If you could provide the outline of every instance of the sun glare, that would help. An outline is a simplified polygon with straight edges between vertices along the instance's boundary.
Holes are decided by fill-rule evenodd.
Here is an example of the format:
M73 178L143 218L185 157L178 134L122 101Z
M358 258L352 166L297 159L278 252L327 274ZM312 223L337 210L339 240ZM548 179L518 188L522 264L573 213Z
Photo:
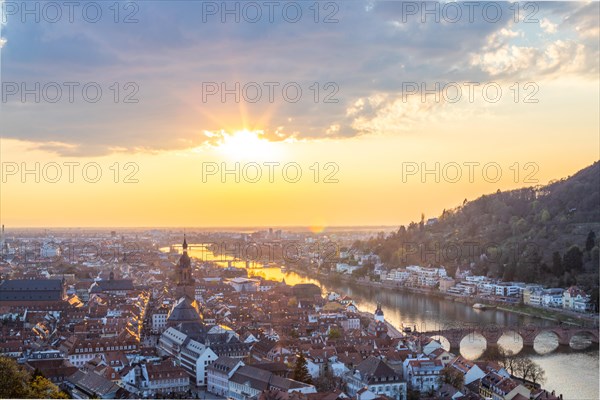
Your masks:
M264 133L260 131L241 130L233 133L223 133L222 140L218 146L218 150L227 157L233 159L260 160L269 160L273 159L279 155L277 144L261 137Z

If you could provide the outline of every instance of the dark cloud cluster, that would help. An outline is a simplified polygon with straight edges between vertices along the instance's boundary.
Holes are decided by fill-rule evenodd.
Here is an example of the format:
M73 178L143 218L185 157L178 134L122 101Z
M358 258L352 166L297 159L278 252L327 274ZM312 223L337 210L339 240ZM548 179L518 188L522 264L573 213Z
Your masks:
M420 15L407 15L403 2L336 2L335 23L322 22L330 10L320 10L318 24L304 2L302 20L292 24L275 11L273 23L265 16L255 24L247 21L221 23L219 16L206 16L201 1L151 1L138 3L137 23L115 23L111 16L93 24L79 19L74 22L38 23L8 19L1 32L7 42L2 49L2 82L42 82L97 82L103 89L102 100L94 104L76 97L74 102L21 102L16 95L2 104L2 137L34 142L41 148L65 156L106 154L115 151L156 151L194 147L210 140L203 131L218 131L230 127L262 129L270 140L340 138L386 130L386 125L369 123L373 120L411 122L414 110L435 113L436 107L420 104L397 108L403 82L452 82L501 80L514 78L555 79L568 73L598 80L598 3L540 3L535 17L544 23L515 23L510 3L500 3L503 18L491 23L475 12L475 20L421 22ZM203 102L203 84L207 82L234 84L277 82L280 88L291 81L302 88L302 97L296 102L285 100L278 91L273 102L264 90L259 102L237 101L229 94L223 103L218 94ZM126 103L123 98L132 92L123 88L129 81L137 84L136 103ZM118 101L114 101L114 82L119 86ZM325 102L328 94L338 102ZM315 102L315 83L319 92Z

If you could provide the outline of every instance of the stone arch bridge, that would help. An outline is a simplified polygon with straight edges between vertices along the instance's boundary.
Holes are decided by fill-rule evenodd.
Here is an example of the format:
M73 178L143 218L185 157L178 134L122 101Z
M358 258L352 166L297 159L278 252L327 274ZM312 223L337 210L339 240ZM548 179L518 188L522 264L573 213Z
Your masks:
M458 350L463 339L477 333L484 337L488 347L497 346L499 340L505 333L518 335L521 337L524 347L533 347L536 337L543 332L552 332L558 339L559 346L570 346L571 339L577 335L583 335L588 337L594 345L599 343L599 328L564 326L552 326L542 327L531 324L530 325L514 326L501 326L497 325L450 327L432 331L420 332L418 334L429 337L438 336L445 338L450 344L450 350Z

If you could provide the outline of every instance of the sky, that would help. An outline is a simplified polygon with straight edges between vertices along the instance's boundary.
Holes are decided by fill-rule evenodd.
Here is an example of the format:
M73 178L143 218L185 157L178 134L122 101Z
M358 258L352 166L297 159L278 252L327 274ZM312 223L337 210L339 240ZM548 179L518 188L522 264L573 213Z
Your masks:
M253 2L167 1L78 2L71 8L63 2L18 2L2 2L0 52L2 95L0 106L1 165L0 222L8 226L199 226L314 226L397 225L433 216L487 193L540 184L569 176L599 159L599 2L481 3L433 3L386 1Z

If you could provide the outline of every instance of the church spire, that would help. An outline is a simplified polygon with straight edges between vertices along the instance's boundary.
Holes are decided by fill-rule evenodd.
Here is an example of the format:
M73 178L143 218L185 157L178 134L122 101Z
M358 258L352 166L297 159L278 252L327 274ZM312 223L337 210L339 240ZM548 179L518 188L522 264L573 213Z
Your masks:
M188 246L186 238L186 234L184 232L184 239L182 247L183 247L183 251L187 251Z

